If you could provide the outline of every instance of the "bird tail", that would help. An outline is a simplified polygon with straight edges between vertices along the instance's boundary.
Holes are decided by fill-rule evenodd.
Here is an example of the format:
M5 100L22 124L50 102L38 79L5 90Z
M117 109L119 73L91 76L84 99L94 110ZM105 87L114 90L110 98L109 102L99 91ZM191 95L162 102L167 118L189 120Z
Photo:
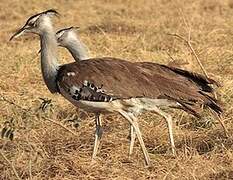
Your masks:
M202 111L202 107L206 108L207 107L208 107L218 114L219 117L223 112L222 108L218 100L201 91L198 92L202 95L202 102L198 101L186 101L176 98L175 98L168 96L166 97L169 98L169 99L177 102L181 105L180 108L181 109L193 115L198 118L200 118L201 117L200 112Z
M204 102L204 107L208 107L210 108L219 115L221 115L223 112L222 108L218 100L211 96L206 93L211 93L211 95L214 91L213 87L209 85L216 85L217 87L221 86L218 82L210 78L206 78L206 77L202 75L197 73L191 72L177 68L173 67L169 67L164 65L162 66L170 69L170 70L187 78L195 83L200 87L200 91L198 92L202 95ZM195 110L195 106L197 105L191 104L193 105L182 102L179 102L184 108L192 114L197 117L199 117L199 113Z
M207 106L217 113L219 116L223 113L223 110L221 106L219 101L213 97L212 97L207 94L203 92L200 92L200 94L202 94L206 99L205 104L203 105Z
M220 85L219 83L214 80L210 78L206 78L206 77L200 74L194 72L190 72L182 69L177 68L164 65L160 65L163 66L165 68L166 68L174 72L187 78L191 81L192 81L198 85L202 91L207 92L213 92L213 88L209 85L211 84L215 85L219 87Z

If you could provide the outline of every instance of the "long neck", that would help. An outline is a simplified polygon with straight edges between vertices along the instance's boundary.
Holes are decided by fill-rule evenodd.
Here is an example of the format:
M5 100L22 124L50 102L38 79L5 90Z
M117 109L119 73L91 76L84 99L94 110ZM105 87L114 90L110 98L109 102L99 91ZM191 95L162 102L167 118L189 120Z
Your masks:
M87 47L82 43L80 39L76 38L73 38L73 39L69 41L68 45L66 47L72 55L76 62L77 61L88 59L90 58Z
M52 94L58 92L56 81L58 68L59 66L57 60L57 42L55 36L55 34L51 28L50 30L46 31L40 36L41 42L41 65L42 73L45 83Z

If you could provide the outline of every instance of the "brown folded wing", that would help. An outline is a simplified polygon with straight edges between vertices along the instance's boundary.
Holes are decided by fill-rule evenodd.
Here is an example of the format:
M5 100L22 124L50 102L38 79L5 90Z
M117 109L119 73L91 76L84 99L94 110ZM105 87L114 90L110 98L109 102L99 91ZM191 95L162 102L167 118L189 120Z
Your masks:
M173 100L178 102L187 108L193 106L207 105L213 103L217 106L215 99L205 94L205 92L212 92L212 88L207 84L212 83L212 81L204 78L203 76L174 68L172 68L154 63L144 62L146 63L133 63L131 62L113 58L102 58L100 59L96 58L67 64L60 68L57 81L60 88L70 93L73 98L79 100L102 101L110 101L116 99L124 99L140 97L155 98L164 98Z

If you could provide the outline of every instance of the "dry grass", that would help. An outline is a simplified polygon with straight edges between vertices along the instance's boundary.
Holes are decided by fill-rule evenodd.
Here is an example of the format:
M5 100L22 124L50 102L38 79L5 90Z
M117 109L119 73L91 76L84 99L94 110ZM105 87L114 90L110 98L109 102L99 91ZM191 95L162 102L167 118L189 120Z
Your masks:
M0 126L14 129L14 140L10 141L6 138L0 139L0 179L17 179L16 174L22 179L163 179L233 179L233 149L232 122L233 110L232 106L233 90L233 38L233 0L199 0L195 1L189 0L176 1L164 0L139 0L135 1L109 0L90 1L82 0L77 1L71 0L44 0L40 1L18 0L9 1L1 0L0 5L0 62L0 94L6 98L0 98ZM120 117L113 115L104 117L104 133L98 158L95 163L90 163L94 139L93 135L94 129L93 117L77 110L60 96L50 94L42 81L39 60L37 53L39 46L38 38L34 36L26 36L18 39L13 42L7 42L10 36L25 20L30 15L49 8L56 8L63 16L55 21L57 28L74 25L82 27L80 34L90 49L92 56L113 56L135 61L152 61L166 64L173 63L168 53L180 64L186 64L184 68L198 72L202 72L186 44L179 39L166 35L171 32L187 37L191 28L191 42L208 73L212 77L220 81L223 86L218 91L218 98L222 100L225 112L223 118L230 134L230 138L225 138L222 130L215 117L208 111L203 114L203 120L198 120L180 111L172 112L174 118L175 138L178 154L177 158L172 158L169 148L166 124L160 117L147 113L140 117L140 124L146 145L153 163L152 168L144 169L142 153L137 143L132 159L128 159L127 155L129 142L127 138L128 132L128 124ZM40 97L53 99L52 104L43 111L39 109L41 102ZM61 48L60 57L62 63L72 61L69 54ZM70 129L72 133L68 131L61 126L45 119L50 119Z

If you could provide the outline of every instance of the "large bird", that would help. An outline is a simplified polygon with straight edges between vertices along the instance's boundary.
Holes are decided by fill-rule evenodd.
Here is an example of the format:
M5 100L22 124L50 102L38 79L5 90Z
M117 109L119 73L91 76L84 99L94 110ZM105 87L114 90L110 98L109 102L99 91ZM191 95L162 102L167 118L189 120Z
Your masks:
M147 62L138 62L138 66L142 68L142 71L148 71L151 75L154 74L154 78L157 82L162 81L164 77L169 78L167 77L174 79L174 81L181 81L186 82L187 80L191 81L197 85L200 89L202 91L206 93L205 95L208 96L208 92L209 93L213 93L213 89L208 84L216 84L216 82L210 79L208 79L201 75L191 72L180 69L159 64L155 63ZM65 48L70 52L76 62L87 59L90 57L88 49L86 45L82 41L79 36L78 31L79 27L69 27L58 30L56 34L58 45ZM200 116L197 110L192 110L194 105L192 104L191 106L187 105L186 106L185 110L199 118ZM131 127L131 140L129 152L129 156L132 154L134 142L135 135ZM168 91L166 87L162 86L163 82L160 86L156 86L161 92ZM94 146L94 153L96 156L96 151L98 147L97 143ZM101 126L96 126L96 132L102 130ZM101 122L101 118L98 113L96 118ZM225 125L220 122L223 127L226 133ZM172 147L174 147L174 142L172 141L171 142ZM174 148L172 148L174 155L175 153ZM179 98L175 101L180 101ZM172 140L172 136L170 134L171 140ZM172 89L173 92L177 91ZM163 77L161 77L161 72L162 74ZM168 131L171 133L172 130Z
M51 93L59 93L69 101L76 106L83 109L88 112L97 113L109 113L116 112L122 115L130 124L135 132L141 146L146 164L150 166L150 158L145 146L143 140L138 124L137 115L144 111L150 111L158 113L167 120L170 133L171 142L173 141L172 132L172 121L171 116L163 112L160 108L163 107L165 108L170 107L180 108L195 115L201 108L201 106L208 106L219 114L221 114L222 110L217 101L212 97L205 93L204 88L211 89L209 85L210 80L204 80L200 75L189 73L183 77L178 78L168 75L177 73L186 74L181 71L171 70L167 67L161 66L161 68L153 68L150 63L135 63L115 58L95 58L77 62L61 65L58 64L57 48L57 41L51 18L53 16L59 14L54 10L48 10L31 16L26 22L25 25L16 32L11 38L12 39L25 33L33 33L40 36L41 48L41 66L44 82ZM153 72L157 69L160 72ZM167 75L164 74L166 71L168 71Z

